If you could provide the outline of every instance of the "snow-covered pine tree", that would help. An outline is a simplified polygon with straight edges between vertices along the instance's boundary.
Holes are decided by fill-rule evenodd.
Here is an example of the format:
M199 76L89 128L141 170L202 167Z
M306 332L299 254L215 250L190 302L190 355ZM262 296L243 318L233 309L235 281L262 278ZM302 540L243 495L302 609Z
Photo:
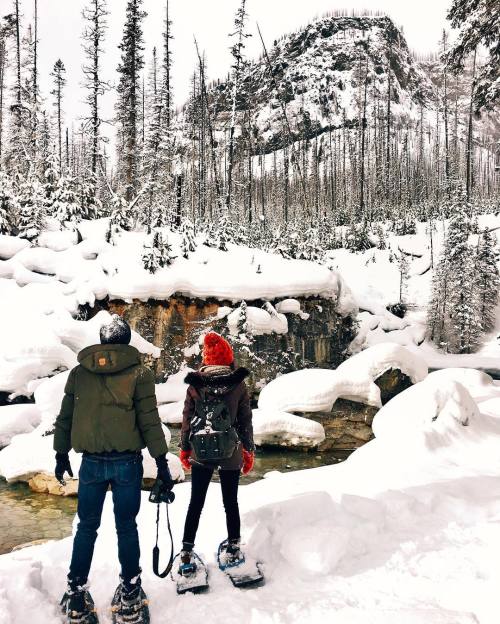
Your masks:
M387 249L387 241L385 231L382 225L379 223L373 227L373 232L377 239L377 247L379 250L383 250Z
M237 326L238 338L239 342L245 345L250 345L253 341L253 336L249 328L247 313L248 307L246 301L242 300L241 304L237 310L238 314Z
M432 281L432 288L427 310L427 325L430 339L439 347L447 350L445 331L445 324L447 308L447 266L446 257L444 254L434 269Z
M62 175L63 167L62 144L63 146L62 129L62 114L62 104L63 90L66 83L66 70L64 64L61 59L58 59L54 65L51 75L54 81L54 85L51 94L54 98L53 105L55 109L56 113L58 156L59 174Z
M500 84L498 78L500 74L500 47L499 43L500 23L500 12L498 8L498 3L493 0L454 0L447 16L453 28L459 29L458 34L447 54L447 62L450 69L456 72L464 69L465 60L482 45L486 51L488 56L477 77L474 93L474 104L476 112L482 109L493 109L496 102L500 100Z
M495 234L486 229L480 236L478 243L476 264L479 313L484 331L490 331L494 329L495 325L500 286L500 279L498 265L500 257L497 238Z
M120 77L117 89L118 97L116 108L116 120L119 127L117 145L118 156L117 163L119 186L128 204L137 195L139 184L139 159L138 138L141 98L140 73L144 66L142 21L147 14L141 10L142 0L127 0L126 19L122 41L119 46L122 53L120 63L117 69Z
M34 241L39 235L44 226L46 214L46 194L45 187L34 174L30 174L27 178L23 180L19 187L19 194L18 198L19 204L19 214L17 227L20 238L24 238L30 241Z
M288 259L292 258L293 250L291 249L290 240L288 236L288 232L284 226L278 226L278 227L273 234L273 238L270 249L274 253L276 253L282 256L283 258Z
M4 172L0 170L0 234L11 234L13 226L13 218L16 210L16 206L13 187L11 178Z
M303 259L321 263L325 260L325 251L322 245L320 234L317 228L313 227L309 227L301 233L300 240L300 244L297 249L294 257L298 259Z
M188 259L190 254L196 250L196 241L194 225L190 219L187 218L183 219L179 233L181 237L181 246L182 256L186 259Z
M479 312L476 266L476 255L469 242L471 231L471 209L463 189L455 189L453 198L454 212L449 222L443 255L437 268L437 275L434 281L431 305L432 310L431 325L441 327L442 331L434 331L434 341L439 335L441 343L445 343L449 351L456 353L469 353L477 346L482 330L482 322ZM441 310L442 317L436 316L435 310ZM438 299L443 303L439 306L435 304Z
M404 303L404 299L407 293L407 289L409 274L409 263L406 255L404 252L400 251L397 262L399 270L400 275L399 292L399 303Z
M115 194L112 199L110 224L122 230L127 231L131 229L131 225L129 211L129 204L122 195Z
M345 240L345 247L353 252L364 251L371 248L372 244L370 240L366 226L364 223L358 225L352 221L346 233Z
M68 227L77 223L81 217L81 209L75 189L75 180L67 175L63 175L58 178L56 186L52 196L51 215L64 227Z
M160 231L156 231L153 235L153 240L144 246L144 250L142 258L145 270L153 274L158 270L172 264L176 257L173 253L172 247L168 241L168 238Z

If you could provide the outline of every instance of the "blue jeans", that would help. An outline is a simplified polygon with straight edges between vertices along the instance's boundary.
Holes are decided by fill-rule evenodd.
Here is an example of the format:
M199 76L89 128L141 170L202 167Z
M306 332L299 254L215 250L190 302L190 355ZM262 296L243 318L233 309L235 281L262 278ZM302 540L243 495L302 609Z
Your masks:
M78 512L79 522L74 540L72 556L68 578L70 584L81 585L86 584L89 573L102 512L108 486L111 486L118 543L118 555L121 566L121 574L126 582L140 573L140 550L136 519L141 504L141 487L143 472L142 455L136 453L110 454L84 454L79 474L78 503Z

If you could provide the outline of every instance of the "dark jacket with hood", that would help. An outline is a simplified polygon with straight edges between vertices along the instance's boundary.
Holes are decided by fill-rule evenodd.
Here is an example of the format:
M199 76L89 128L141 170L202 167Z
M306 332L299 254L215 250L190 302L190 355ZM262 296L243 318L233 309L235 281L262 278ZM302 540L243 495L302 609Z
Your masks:
M231 422L237 433L240 441L232 457L217 463L220 468L226 470L239 470L242 465L242 447L248 451L254 451L255 447L253 439L252 414L249 395L244 379L249 375L249 371L243 367L233 370L228 366L204 366L197 372L191 372L185 377L185 382L189 384L184 405L180 447L184 450L193 450L190 443L191 425L191 420L195 413L195 401L201 398L200 390L210 395L221 397L226 404L231 417ZM198 463L210 463L198 461L193 451L192 459Z
M79 365L70 371L60 412L55 422L54 451L65 454L72 448L78 452L99 453L113 451L138 451L147 446L152 458L167 453L167 446L156 403L154 379L152 372L141 364L139 353L133 346L121 344L99 344L83 349L78 356Z

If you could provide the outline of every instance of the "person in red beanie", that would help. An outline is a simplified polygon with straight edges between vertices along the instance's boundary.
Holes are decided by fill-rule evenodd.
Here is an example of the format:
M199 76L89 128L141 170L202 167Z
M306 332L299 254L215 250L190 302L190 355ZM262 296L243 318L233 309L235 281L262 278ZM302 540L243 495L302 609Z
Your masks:
M196 571L195 559L192 555L197 531L209 484L216 468L219 473L228 534L226 558L228 563L235 562L242 558L240 547L240 519L238 503L238 489L240 474L247 474L253 469L255 448L253 438L252 413L248 391L244 380L251 373L245 368L235 368L233 350L227 341L217 333L211 332L204 337L203 363L198 372L190 372L184 380L189 384L184 405L180 447L180 459L185 469L192 471L191 496L185 524L179 574L186 576ZM212 458L211 440L217 436L222 436L217 439L216 452L225 453L224 457ZM218 426L217 422L226 424ZM226 430L221 435L220 430Z

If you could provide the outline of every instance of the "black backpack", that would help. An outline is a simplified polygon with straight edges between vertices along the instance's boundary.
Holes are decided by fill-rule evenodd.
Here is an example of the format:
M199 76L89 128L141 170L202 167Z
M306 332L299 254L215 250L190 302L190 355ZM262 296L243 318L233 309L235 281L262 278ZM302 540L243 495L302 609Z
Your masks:
M237 433L231 422L230 412L223 398L207 395L205 391L200 390L200 399L195 401L195 412L191 420L191 427L190 442L195 453L197 461L214 461L231 458L239 441Z

